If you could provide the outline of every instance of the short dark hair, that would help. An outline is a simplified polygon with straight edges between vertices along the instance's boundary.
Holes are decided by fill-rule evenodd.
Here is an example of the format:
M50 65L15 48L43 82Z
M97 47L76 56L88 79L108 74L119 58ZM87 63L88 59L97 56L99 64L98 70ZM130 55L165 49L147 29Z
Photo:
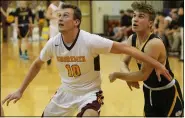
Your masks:
M163 12L159 11L158 10L157 15L165 17L168 16Z
M135 1L137 2L133 2L131 6L135 12L136 11L147 13L149 14L149 20L154 21L156 16L156 14L154 8L153 9L152 5L149 4L144 2L139 2Z
M135 12L131 9L127 9L126 12L131 13Z
M120 14L124 13L124 10L120 10Z
M76 21L77 18L80 22L79 26L77 27L80 27L81 21L82 16L80 8L74 5L67 3L63 3L61 7L63 9L70 8L74 10L74 15L73 16Z

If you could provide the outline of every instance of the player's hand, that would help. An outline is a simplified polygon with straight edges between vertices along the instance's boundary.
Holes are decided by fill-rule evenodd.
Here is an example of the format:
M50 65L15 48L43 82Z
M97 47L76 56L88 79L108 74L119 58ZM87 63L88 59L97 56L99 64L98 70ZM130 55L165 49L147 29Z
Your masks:
M116 74L113 73L109 74L109 79L111 83L115 81L116 79L115 75Z
M162 75L166 77L170 82L172 79L171 75L170 75L168 70L166 69L164 65L160 64L162 65L158 68L155 68L156 74L158 78L159 83L161 80L160 74L161 75Z
M22 97L22 93L18 90L16 91L15 92L8 95L2 102L3 105L6 101L7 102L7 106L8 106L10 101L14 100L13 104L14 103L15 103Z
M130 82L126 81L127 84L131 91L132 91L132 87L139 89L140 87L138 82Z

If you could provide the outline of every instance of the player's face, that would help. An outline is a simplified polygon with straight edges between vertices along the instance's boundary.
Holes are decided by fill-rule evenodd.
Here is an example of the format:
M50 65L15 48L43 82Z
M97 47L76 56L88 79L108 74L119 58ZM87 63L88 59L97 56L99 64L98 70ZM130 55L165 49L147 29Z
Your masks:
M74 12L73 9L69 8L65 8L67 9L63 9L59 11L58 11L57 15L59 19L58 22L59 32L63 32L71 30L75 28L77 28L78 24L78 20L76 19L75 21L73 14L74 16Z
M149 20L149 14L142 12L134 11L133 17L132 20L132 30L135 32L139 32L147 30L149 30L152 25L152 21Z

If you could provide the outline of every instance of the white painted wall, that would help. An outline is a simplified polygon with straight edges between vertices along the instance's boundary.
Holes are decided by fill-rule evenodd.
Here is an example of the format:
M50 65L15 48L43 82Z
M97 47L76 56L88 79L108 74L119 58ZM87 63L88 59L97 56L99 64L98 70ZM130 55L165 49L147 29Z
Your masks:
M93 18L92 23L92 33L103 33L103 16L106 15L119 15L119 11L122 9L125 10L129 8L131 8L131 3L132 5L133 1L92 1L92 14ZM163 5L162 1L147 1L148 3L153 5L155 9L159 9L162 10Z
M122 9L125 10L129 8L131 8L131 3L134 1L92 1L92 9L93 21L92 19L93 28L92 32L95 33L103 33L103 16L106 15L119 15L119 11Z

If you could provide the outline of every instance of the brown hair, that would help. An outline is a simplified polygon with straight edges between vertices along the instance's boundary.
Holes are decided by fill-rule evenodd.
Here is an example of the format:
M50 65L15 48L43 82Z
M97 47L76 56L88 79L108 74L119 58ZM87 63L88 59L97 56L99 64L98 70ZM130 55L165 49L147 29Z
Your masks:
M80 22L78 26L79 27L80 27L81 21L82 16L81 11L79 8L79 7L76 6L68 3L63 3L65 4L62 4L61 8L63 9L70 8L74 10L74 15L73 16L76 21L77 18Z
M149 20L154 21L156 16L156 14L154 8L153 9L152 5L149 4L144 2L136 2L138 1L134 2L131 4L131 6L135 12L136 11L143 12L149 14Z

